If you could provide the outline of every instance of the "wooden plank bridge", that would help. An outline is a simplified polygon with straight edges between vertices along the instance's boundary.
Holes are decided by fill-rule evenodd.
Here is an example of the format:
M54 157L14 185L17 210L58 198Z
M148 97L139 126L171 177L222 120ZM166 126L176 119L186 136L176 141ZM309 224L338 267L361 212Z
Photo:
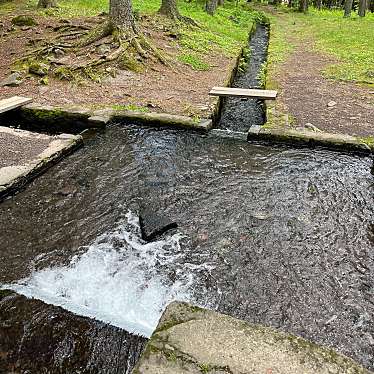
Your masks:
M27 104L31 102L32 100L31 98L27 98L18 96L16 96L9 98L0 100L0 114L22 106Z
M237 88L225 87L213 87L209 94L211 96L235 97L248 98L254 98L268 100L276 100L278 92L274 90L250 89Z

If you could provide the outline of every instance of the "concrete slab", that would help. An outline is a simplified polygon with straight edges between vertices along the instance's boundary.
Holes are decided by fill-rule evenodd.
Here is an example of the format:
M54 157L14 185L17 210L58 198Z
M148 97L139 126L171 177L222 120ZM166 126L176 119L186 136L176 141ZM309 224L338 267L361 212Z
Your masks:
M52 136L4 127L0 127L0 200L16 191L59 160L65 155L69 153L82 144L82 137L68 134L64 134L56 136Z
M371 373L357 364L352 360L330 349L319 346L301 338L277 331L267 327L247 323L219 313L194 307L188 304L175 302L168 306L137 365L132 374L199 374L203 373L218 374L281 374L299 373L303 374L334 373Z

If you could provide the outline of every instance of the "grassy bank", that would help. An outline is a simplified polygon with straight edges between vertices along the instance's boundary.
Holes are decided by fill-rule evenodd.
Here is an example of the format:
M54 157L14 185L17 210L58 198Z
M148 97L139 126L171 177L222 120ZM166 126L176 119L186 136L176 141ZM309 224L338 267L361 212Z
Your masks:
M189 65L196 70L209 70L209 64L205 62L204 57L209 54L212 50L223 54L228 57L232 57L237 56L242 47L247 44L248 34L253 24L261 15L255 11L250 11L246 8L244 0L237 7L235 2L226 2L225 6L219 7L214 17L208 15L204 10L205 1L199 0L188 3L184 1L179 1L178 5L181 13L186 16L193 18L201 27L191 27L182 23L175 24L175 30L178 35L176 42L181 50L177 60ZM45 11L38 11L49 16L62 17L66 18L84 16L94 16L108 11L108 0L58 0L59 8ZM146 15L152 18L156 13L160 5L160 0L133 0L133 4L134 10L137 15ZM26 7L30 10L36 10L37 0L24 1Z
M301 14L283 7L279 8L280 14L269 14L273 24L273 37L270 43L270 59L275 65L283 60L286 52L292 49L292 39L296 38L314 40L316 49L324 53L331 54L337 58L338 63L328 67L324 72L327 77L333 79L374 85L374 15L369 13L365 18L361 18L354 14L349 18L344 18L341 10L319 10L311 9L308 14Z

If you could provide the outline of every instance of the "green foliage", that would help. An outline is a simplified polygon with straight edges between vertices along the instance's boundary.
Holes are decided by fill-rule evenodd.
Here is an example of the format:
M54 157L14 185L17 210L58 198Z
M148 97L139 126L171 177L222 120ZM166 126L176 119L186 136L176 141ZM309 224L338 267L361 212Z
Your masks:
M201 60L198 56L197 56L193 54L190 53L186 54L181 54L178 56L178 60L192 67L192 69L196 70L205 71L210 69L210 65Z
M116 110L125 110L130 111L141 112L145 113L149 112L149 109L145 107L139 106L135 104L128 104L126 105L112 105L112 108Z
M352 18L343 18L343 10L318 10L311 8L307 14L302 14L295 12L291 12L286 8L278 8L283 10L281 24L276 17L270 16L272 22L271 37L269 52L269 61L270 65L282 62L292 47L286 40L286 35L297 35L306 40L315 39L317 50L335 56L338 62L327 67L323 72L329 78L360 83L374 84L374 42L374 14L368 13L366 17L361 18L352 13Z

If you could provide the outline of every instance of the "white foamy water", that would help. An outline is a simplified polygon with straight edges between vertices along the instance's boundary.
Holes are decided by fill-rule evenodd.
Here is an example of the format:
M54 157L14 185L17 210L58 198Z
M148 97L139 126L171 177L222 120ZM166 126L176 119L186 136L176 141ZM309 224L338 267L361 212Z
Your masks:
M168 303L174 300L193 301L194 274L197 268L203 271L211 269L208 264L197 265L188 263L185 252L181 248L181 234L175 234L161 241L146 243L140 237L138 218L129 212L126 216L127 220L119 224L114 231L102 235L82 254L74 256L67 266L52 267L32 272L30 277L15 284L4 286L28 297L39 299L49 304L57 305L77 314L94 318L135 333L149 337L157 325L162 312Z

